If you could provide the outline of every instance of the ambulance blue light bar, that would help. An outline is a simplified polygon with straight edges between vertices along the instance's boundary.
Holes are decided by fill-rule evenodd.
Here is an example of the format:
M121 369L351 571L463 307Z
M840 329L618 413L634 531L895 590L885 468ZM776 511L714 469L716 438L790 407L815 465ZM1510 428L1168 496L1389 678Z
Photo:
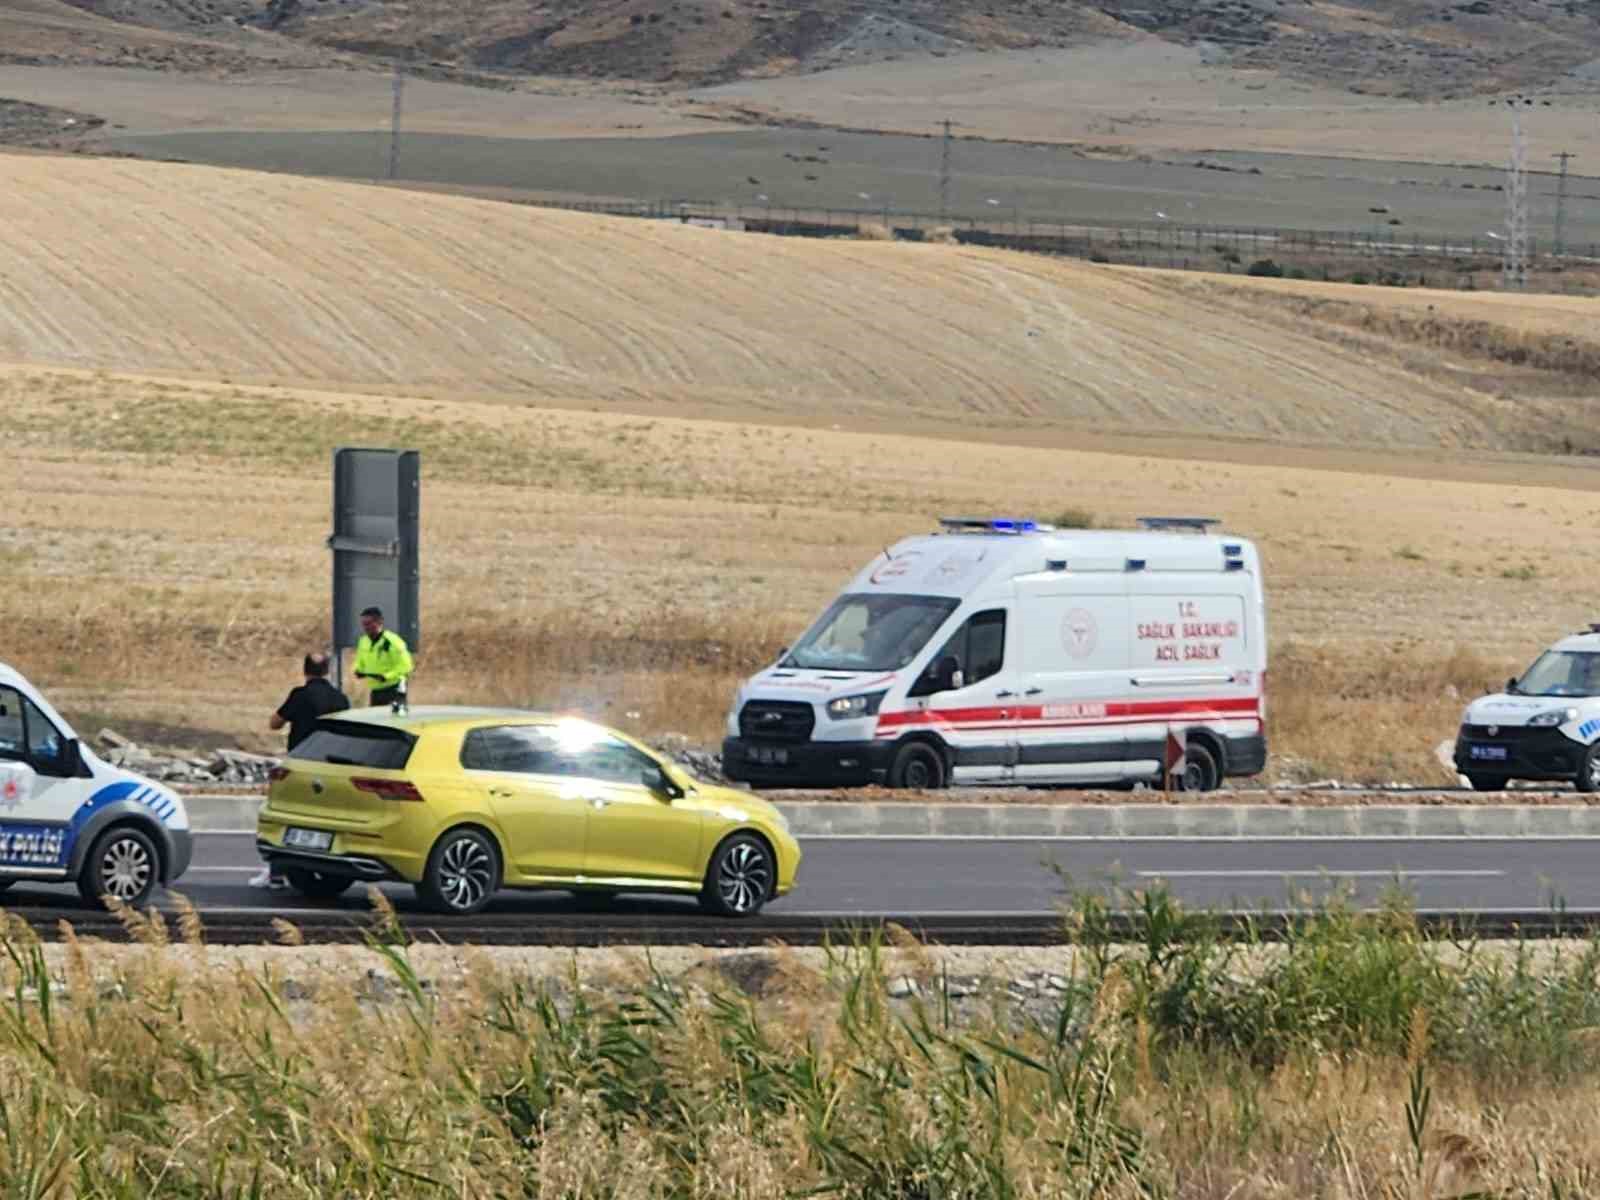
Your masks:
M1016 534L1035 532L1050 528L1031 519L1013 518L947 518L940 518L940 526L949 531L953 531Z
M1137 522L1141 528L1148 530L1179 530L1206 533L1210 527L1222 524L1221 519L1205 517L1179 516L1138 517Z

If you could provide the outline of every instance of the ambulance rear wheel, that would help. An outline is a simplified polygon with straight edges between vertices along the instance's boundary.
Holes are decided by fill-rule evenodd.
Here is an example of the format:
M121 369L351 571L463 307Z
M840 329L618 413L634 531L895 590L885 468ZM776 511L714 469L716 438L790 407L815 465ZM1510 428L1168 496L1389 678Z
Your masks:
M110 896L128 907L139 908L147 904L159 884L160 864L159 855L152 839L138 828L125 825L109 830L98 838L87 855L78 879L79 894L91 905L104 907L104 897Z
M893 759L888 775L889 787L916 790L937 790L946 786L947 776L945 760L936 748L924 742L912 742L901 747Z
M1180 791L1200 793L1215 791L1221 784L1221 774L1215 757L1204 745L1196 742L1189 742L1185 749L1183 770L1179 778Z

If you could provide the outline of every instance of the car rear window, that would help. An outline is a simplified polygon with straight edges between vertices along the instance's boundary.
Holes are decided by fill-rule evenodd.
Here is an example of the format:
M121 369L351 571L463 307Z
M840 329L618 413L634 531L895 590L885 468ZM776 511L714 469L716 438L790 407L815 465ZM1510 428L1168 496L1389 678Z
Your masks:
M319 722L310 735L289 754L289 760L305 761L380 769L400 769L406 766L416 739L404 731L384 726L325 720Z

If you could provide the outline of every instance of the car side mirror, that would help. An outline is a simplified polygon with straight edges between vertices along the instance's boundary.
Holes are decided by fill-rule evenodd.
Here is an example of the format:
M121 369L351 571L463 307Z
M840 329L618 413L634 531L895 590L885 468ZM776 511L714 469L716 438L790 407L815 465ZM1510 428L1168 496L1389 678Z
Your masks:
M666 771L659 765L651 765L642 770L642 782L646 788L670 801L682 798L685 793L679 785L673 781Z
M62 746L59 757L59 766L66 777L88 777L89 773L83 755L82 744L77 738L65 740Z
M964 685L964 676L958 660L952 656L947 656L938 660L933 666L932 673L935 688L940 691L959 689Z
M1517 681L1514 677L1507 680L1505 691L1508 694L1516 694L1517 690Z

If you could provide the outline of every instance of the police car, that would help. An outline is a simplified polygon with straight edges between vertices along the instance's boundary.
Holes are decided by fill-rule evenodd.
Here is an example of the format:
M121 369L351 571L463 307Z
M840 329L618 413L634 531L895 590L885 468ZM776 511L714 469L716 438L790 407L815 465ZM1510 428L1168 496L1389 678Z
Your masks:
M1466 710L1455 747L1455 766L1476 791L1502 790L1512 779L1544 782L1573 781L1580 792L1600 792L1600 623L1558 642L1537 659L1520 678L1509 680L1505 691L1475 700Z
M187 869L191 856L191 834L185 806L176 794L132 772L99 760L51 705L21 674L0 662L0 892L21 880L76 884L86 900L97 905L108 895L132 907L147 904L158 887L173 882Z

